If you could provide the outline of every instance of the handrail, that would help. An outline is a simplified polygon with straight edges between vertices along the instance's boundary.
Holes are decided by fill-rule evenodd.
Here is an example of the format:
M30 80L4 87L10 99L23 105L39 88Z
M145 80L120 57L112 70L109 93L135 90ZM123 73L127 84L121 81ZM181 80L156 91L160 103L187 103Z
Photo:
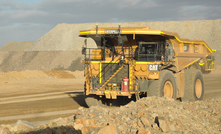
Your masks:
M103 67L100 73L102 73L102 75L98 74L96 77L96 81L95 79L96 85L94 86L101 85L110 77L111 77L111 76L116 70L116 69L120 67L119 65L118 66L114 68L114 69L113 71L113 66L111 64L107 65L104 69ZM103 83L99 83L99 77L101 77L101 78L105 75L104 70L108 75L108 72L110 76L106 77L105 78L102 82ZM121 56L116 60L118 61L121 57ZM117 63L119 64L120 64L121 63ZM97 88L99 88L98 86Z
M114 61L119 61L121 62L117 63L117 66L112 66L114 65L110 64L101 69L100 73L95 76L95 79L92 79L92 73L92 69L90 65L91 62L89 61L103 61L102 54L103 48L89 48L83 47L82 52L85 56L84 55L84 60L90 62L86 62L88 65L87 73L90 73L88 77L88 79L90 79L92 86L93 89L98 88L107 80L113 75L116 70L120 68L125 61L125 57L122 58L122 56L125 56L125 53L127 49L129 50L129 53L126 53L128 60L130 61L134 58L133 55L133 48L128 45L124 43L123 42L122 46L127 46L128 48L124 48L124 47L119 51L115 51L120 49L115 48L111 50L114 50L110 52L112 52L112 55L108 56L113 58L112 59L110 62L111 63ZM103 77L108 74L108 76L103 79L101 83L100 82L100 78L104 78ZM117 58L113 57L115 56L116 53ZM90 77L91 75L91 79Z

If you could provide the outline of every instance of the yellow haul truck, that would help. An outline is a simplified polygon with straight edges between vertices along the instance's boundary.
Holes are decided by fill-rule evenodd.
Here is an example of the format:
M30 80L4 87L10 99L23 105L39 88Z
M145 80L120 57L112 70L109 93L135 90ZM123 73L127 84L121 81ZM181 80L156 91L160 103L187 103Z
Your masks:
M97 25L95 29L80 31L80 37L91 38L96 42L98 48L87 48L87 41L85 38L85 44L82 49L82 53L84 57L83 61L85 69L84 73L85 77L85 100L88 106L99 105L108 105L114 102L121 103L126 99L134 98L138 99L142 96L162 96L177 99L194 101L195 100L202 100L204 95L204 81L202 73L207 73L214 70L214 60L213 51L203 40L195 40L181 39L177 33L163 31L150 29L147 27L113 27L99 28Z

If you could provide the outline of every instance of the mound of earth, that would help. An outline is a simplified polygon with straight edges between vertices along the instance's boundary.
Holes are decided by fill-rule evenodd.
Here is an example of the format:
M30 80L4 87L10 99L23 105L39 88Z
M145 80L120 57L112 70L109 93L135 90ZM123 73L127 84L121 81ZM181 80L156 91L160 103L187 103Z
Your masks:
M43 71L56 69L54 70L65 70L74 71L78 70L81 71L83 70L83 66L80 62L82 58L81 52L77 51L29 51L27 52L18 51L14 52L0 52L0 72L18 71L33 70L39 70Z
M76 77L67 71L55 70L52 70L48 71L43 72L46 73L48 76L56 78L76 78Z
M75 79L77 77L77 78L82 77L82 71L80 74L80 71L76 72L67 71L57 70L51 70L43 72L44 71L36 70L25 70L27 71L23 71L19 72L18 71L6 72L0 72L0 81L7 80L22 80L26 79L43 78L54 78L63 79L61 78L70 79ZM75 76L76 74L76 77Z
M32 45L34 42L8 42L8 43L1 47L0 50L1 51L23 51Z
M29 70L25 71L19 72L16 71L8 72L7 73L1 72L0 74L0 78L4 80L20 80L32 78L48 78L49 76L43 72L42 71L34 70L31 71Z
M82 134L91 133L105 134L128 133L148 134L155 133L215 133L221 133L221 99L212 99L204 101L188 102L182 102L174 101L173 99L156 97L147 97L143 98L136 102L131 102L124 106L120 107L106 108L97 106L89 108L84 108L80 107L74 114L75 115L65 118L61 118L54 120L54 121L44 125L35 127L26 122L20 123L20 120L15 126L5 125L0 126L0 130L7 132L26 132L34 134L37 133L50 133L54 132L73 133L84 133Z

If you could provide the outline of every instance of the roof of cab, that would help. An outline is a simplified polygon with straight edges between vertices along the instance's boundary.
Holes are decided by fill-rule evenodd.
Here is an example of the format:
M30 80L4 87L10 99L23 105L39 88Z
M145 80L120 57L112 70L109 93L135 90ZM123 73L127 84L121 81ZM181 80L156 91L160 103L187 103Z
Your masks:
M179 37L177 33L168 32L154 29L150 29L147 27L121 27L120 30L120 35L121 34L125 35L126 34L136 34L153 35L162 35L173 36L177 36ZM95 34L102 35L114 35L119 34L119 32L115 32L118 30L119 30L119 27L103 27L101 28L96 28L98 29L94 28L96 29L86 30L80 31L79 35L80 37L84 37L88 35L97 35Z

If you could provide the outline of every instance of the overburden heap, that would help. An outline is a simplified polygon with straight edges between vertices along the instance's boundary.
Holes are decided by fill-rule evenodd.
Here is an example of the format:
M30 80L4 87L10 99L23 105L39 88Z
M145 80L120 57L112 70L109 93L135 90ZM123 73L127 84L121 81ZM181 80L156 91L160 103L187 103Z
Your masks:
M173 99L157 97L146 97L141 99L136 102L131 102L125 106L117 107L102 107L96 106L89 108L85 108L81 107L73 114L75 115L65 118L61 118L54 120L54 121L44 125L35 127L20 127L21 120L17 126L11 127L6 125L0 127L0 130L6 130L9 132L19 133L20 132L43 133L49 132L52 133L60 132L65 133L81 133L85 134L90 133L107 134L136 133L141 134L164 133L207 133L212 133L216 134L221 133L221 108L221 98L216 99L212 99L204 101L188 102L181 102L173 100ZM30 124L26 125L23 122L22 126L26 126L30 126Z
M80 109L76 112L74 117L75 119L74 125L75 129L85 130L87 127L91 133L95 131L99 128L99 132L104 132L109 131L109 133L157 133L161 132L170 133L221 133L221 118L220 113L221 111L220 106L221 99L215 99L204 101L188 102L184 102L174 101L173 99L156 97L146 97L136 102L132 102L125 106L118 108L111 108L94 107L87 109Z

